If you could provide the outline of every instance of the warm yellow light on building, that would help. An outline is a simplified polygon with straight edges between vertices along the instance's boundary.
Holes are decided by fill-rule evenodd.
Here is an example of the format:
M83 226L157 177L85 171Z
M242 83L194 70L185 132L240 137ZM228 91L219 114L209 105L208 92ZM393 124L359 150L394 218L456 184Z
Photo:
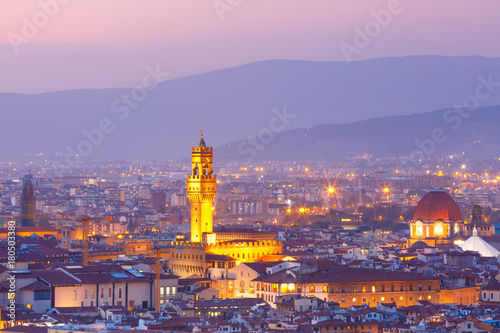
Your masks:
M309 168L305 168L305 172L308 172L309 170Z
M282 294L287 293L288 287L289 286L285 283L283 284L281 284L280 289L280 291Z
M289 283L288 286L288 290L289 292L293 292L295 289L295 284L291 283Z
M387 193L391 190L388 188L384 188L384 192Z
M287 213L290 213L291 211L291 209L287 209Z
M302 214L305 210L304 208L300 208L299 210Z
M334 193L335 191L335 189L331 187L329 188L328 189L329 194L330 193Z
M437 236L442 236L443 234L443 225L440 223L436 223L434 227L434 234Z

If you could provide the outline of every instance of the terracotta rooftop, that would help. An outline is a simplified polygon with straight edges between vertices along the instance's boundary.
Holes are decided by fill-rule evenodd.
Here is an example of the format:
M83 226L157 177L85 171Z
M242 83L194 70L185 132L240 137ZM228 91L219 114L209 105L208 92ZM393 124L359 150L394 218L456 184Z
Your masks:
M443 190L437 189L426 194L420 201L417 206L413 215L413 220L430 221L435 221L441 219L444 221L462 221L462 215L458 206L453 198Z

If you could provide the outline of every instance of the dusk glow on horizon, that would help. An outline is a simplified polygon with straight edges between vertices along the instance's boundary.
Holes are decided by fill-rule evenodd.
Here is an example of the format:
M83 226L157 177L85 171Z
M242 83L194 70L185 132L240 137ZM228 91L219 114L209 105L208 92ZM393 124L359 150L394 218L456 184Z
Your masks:
M1 1L0 6L0 60L2 76L10 78L1 82L0 92L18 92L33 93L81 88L106 88L130 86L136 82L146 64L157 63L168 69L172 78L270 59L284 59L326 61L352 61L391 56L422 55L477 55L487 57L500 57L500 48L486 32L500 31L500 23L497 19L500 5L497 1L483 1L479 6L476 2L449 0L437 3L431 0L417 1L389 1L351 2L280 0L233 1L231 6L224 0L190 2L174 1L133 1L129 0L91 1L34 0L30 1ZM360 47L356 47L355 40L359 31L367 32L370 40ZM347 56L341 45L347 44L358 48ZM380 22L378 29L369 22ZM390 17L385 17L384 13L391 12Z

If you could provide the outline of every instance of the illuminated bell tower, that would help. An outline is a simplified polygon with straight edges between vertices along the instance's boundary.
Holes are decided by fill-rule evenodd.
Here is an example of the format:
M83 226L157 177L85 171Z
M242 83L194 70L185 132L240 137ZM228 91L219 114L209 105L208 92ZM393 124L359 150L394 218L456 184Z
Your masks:
M200 130L201 138L198 147L192 147L192 173L187 176L187 191L188 197L191 203L191 242L202 242L204 233L213 233L213 204L216 194L216 176L213 172L212 168L213 158L213 147L207 147L203 138L203 132Z

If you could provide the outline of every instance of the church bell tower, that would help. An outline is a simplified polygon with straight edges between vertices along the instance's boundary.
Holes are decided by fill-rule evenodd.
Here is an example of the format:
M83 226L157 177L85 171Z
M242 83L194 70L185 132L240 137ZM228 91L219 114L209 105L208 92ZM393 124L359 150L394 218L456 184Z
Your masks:
M187 191L188 197L191 203L191 242L202 242L204 233L213 233L213 204L216 194L216 176L213 172L212 168L213 158L213 148L206 146L203 136L203 132L200 130L201 138L198 147L192 147L192 173L187 176Z

